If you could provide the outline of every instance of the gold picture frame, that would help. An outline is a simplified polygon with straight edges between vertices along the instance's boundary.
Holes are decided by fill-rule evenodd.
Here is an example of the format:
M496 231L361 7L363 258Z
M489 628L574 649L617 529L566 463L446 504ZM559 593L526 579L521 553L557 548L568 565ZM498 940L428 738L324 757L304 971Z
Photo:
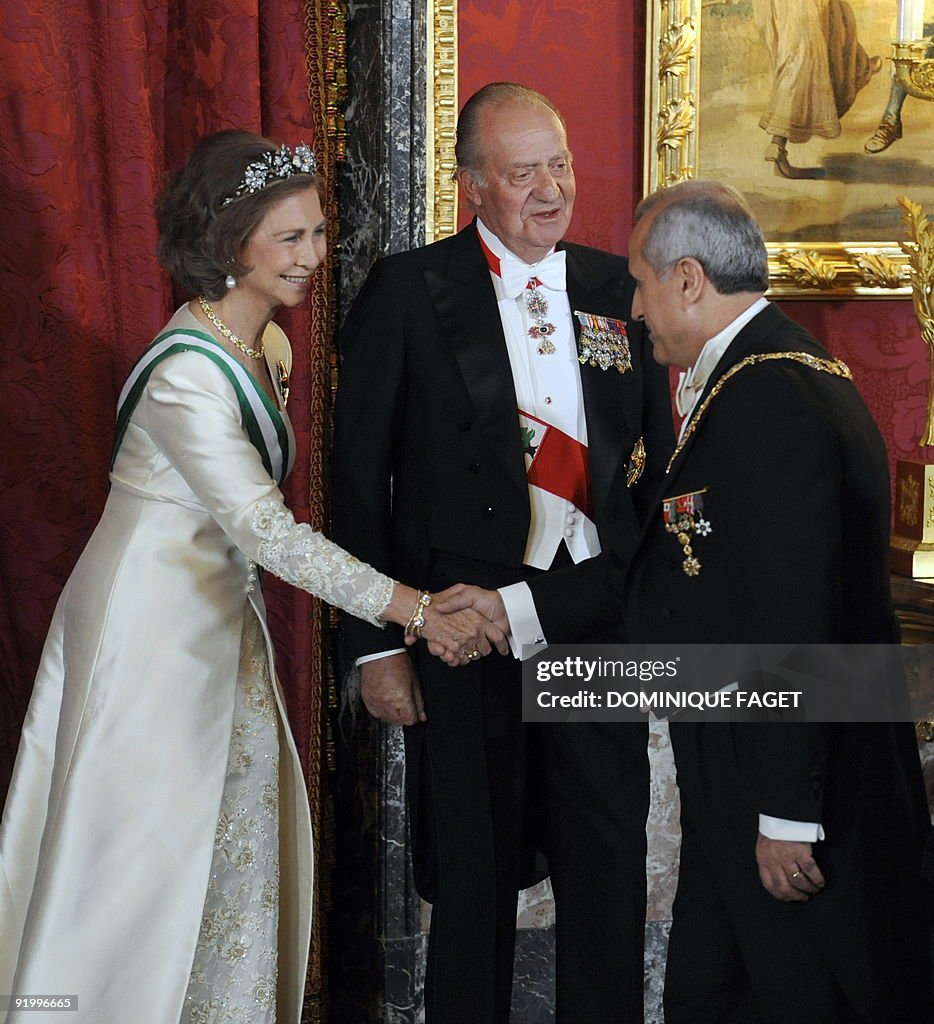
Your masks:
M425 240L426 244L455 233L457 223L457 184L453 177L456 166L454 154L458 108L457 15L457 0L429 0L426 12L426 45L428 61L426 115L427 160L426 165L426 213Z
M769 98L768 50L753 14L754 4L725 0L648 0L644 185L645 194L668 184L693 177L716 177L735 185L746 195L762 224L768 247L771 296L802 298L891 298L911 295L906 256L896 240L902 235L897 197L918 182L930 180L934 115L934 106L912 98L905 112L905 136L893 151L870 155L861 148L882 115L890 84L891 31L885 39L886 20L895 7L887 0L851 0L850 12L859 24L871 26L865 52L880 55L871 78L846 114L840 116L841 134L837 139L815 139L800 147L789 146L789 154L807 152L812 180L785 180L764 157L770 138L757 123ZM800 214L802 229L784 234L782 224ZM848 212L847 204L858 199L864 204L860 212ZM703 74L701 55L710 56L710 71ZM833 238L812 237L822 225ZM873 224L873 230L858 233L852 226ZM711 146L702 145L702 130L712 137ZM763 212L775 214L772 224Z

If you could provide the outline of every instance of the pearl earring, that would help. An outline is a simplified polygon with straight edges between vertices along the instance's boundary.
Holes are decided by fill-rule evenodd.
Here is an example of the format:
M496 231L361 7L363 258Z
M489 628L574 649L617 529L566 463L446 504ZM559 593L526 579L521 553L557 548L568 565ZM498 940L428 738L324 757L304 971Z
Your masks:
M227 289L231 290L235 288L237 283L235 276L232 274L228 274L225 279L225 284Z

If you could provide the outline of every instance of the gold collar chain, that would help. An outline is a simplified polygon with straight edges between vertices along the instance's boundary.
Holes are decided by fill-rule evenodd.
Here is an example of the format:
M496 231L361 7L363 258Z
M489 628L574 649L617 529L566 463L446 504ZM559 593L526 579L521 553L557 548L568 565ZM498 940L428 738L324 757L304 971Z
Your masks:
M750 355L738 362L719 378L705 399L694 412L668 463L666 474L670 472L674 462L693 433L711 401L717 396L724 385L742 369L762 362L776 360L788 360L797 362L818 371L852 380L852 375L847 365L839 360L833 359L827 360L805 352L773 352Z

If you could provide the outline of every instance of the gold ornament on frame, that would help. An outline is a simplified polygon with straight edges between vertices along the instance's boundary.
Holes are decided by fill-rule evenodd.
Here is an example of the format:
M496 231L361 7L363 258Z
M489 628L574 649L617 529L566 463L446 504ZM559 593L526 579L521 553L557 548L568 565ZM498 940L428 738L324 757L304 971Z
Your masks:
M918 444L922 446L934 446L934 342L934 261L934 228L918 204L903 195L896 199L902 208L904 220L910 235L910 241L901 242L900 246L908 260L908 276L911 284L913 303L922 338L929 350L932 376L929 386L927 419L924 432Z

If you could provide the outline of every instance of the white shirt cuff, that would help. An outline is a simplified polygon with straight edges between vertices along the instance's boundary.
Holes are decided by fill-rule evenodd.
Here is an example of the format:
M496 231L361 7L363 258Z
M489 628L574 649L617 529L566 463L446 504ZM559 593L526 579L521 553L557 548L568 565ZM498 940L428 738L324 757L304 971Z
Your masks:
M400 653L405 653L406 647L375 653L360 657L355 660L355 666L358 667L367 662L378 660Z
M514 657L520 660L524 660L546 645L541 624L538 617L531 591L526 583L522 582L498 589L505 607L510 629L509 642Z
M759 832L768 838L777 840L812 843L825 838L823 827L818 823L796 821L769 816L759 813Z

